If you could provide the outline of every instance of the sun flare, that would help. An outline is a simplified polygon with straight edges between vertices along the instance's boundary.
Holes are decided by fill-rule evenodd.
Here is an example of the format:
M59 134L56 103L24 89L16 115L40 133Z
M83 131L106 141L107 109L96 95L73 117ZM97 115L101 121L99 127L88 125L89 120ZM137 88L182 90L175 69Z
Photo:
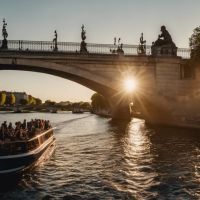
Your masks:
M124 82L124 87L127 92L134 92L137 88L137 81L135 79L131 78L127 78Z

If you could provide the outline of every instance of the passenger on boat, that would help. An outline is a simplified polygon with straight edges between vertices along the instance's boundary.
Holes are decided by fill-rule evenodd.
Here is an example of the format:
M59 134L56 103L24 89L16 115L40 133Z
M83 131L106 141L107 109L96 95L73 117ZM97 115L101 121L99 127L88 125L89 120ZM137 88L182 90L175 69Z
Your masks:
M4 123L2 123L0 129L0 140L3 141L5 137L5 132L6 132L5 128Z
M26 124L26 119L24 119L22 126L23 129L26 129L27 123Z
M34 121L33 118L30 122L26 122L26 120L23 121L23 123L19 122L16 122L15 124L15 128L13 128L12 123L8 123L10 124L8 126L6 121L5 121L1 124L0 131L0 143L6 141L25 140L33 137L42 131L52 128L51 127L49 120L35 119Z
M11 121L8 126L7 133L7 138L11 139L9 140L14 140L15 136L15 131L13 127Z

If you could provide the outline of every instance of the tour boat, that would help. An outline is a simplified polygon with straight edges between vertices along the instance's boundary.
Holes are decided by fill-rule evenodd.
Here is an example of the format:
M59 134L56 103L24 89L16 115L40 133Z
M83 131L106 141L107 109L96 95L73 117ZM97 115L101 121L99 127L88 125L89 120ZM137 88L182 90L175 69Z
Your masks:
M55 139L53 133L53 127L42 132L37 133L33 138L27 140L7 141L0 143L0 176L3 175L16 174L25 170L34 165L42 156L47 150L47 149L52 148L55 146Z

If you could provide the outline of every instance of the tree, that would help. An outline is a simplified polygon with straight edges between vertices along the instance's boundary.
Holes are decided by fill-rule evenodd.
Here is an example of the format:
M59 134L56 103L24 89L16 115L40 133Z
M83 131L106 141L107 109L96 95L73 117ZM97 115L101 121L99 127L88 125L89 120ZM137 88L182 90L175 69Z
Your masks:
M20 99L20 101L19 101L21 105L27 105L28 104L28 100L26 99Z
M28 95L28 104L31 105L36 105L36 101L35 98L30 95Z
M103 96L97 93L96 93L94 94L93 94L91 98L92 102L91 104L93 109L95 110L104 109L109 109L109 103L107 99Z
M10 101L10 105L14 105L16 101L16 98L14 94L12 92L10 95L11 100Z
M37 105L41 105L42 104L42 100L38 98L35 98L36 104Z
M5 104L8 105L14 105L15 103L16 98L14 94L13 93L9 93L11 94L7 95Z
M200 26L198 27L196 27L193 31L193 33L189 39L189 45L191 49L191 59L194 61L200 61Z
M47 106L53 106L57 103L55 102L50 100L46 100L45 103Z
M0 106L4 105L6 101L6 93L4 92L0 92Z
M91 108L91 104L88 102L81 102L80 105L81 108L85 110L90 110Z

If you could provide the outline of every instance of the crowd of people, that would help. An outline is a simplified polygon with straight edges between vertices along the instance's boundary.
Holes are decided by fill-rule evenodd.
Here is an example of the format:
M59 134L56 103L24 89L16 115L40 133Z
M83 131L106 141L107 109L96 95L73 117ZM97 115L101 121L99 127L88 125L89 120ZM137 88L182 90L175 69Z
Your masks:
M29 139L33 137L38 133L42 132L42 131L50 129L51 127L49 120L36 119L32 119L32 120L28 122L24 119L24 121L23 122L19 122L21 121L15 123L15 127L10 121L9 125L5 120L1 125L0 130L0 142L5 141L9 141L24 140Z

